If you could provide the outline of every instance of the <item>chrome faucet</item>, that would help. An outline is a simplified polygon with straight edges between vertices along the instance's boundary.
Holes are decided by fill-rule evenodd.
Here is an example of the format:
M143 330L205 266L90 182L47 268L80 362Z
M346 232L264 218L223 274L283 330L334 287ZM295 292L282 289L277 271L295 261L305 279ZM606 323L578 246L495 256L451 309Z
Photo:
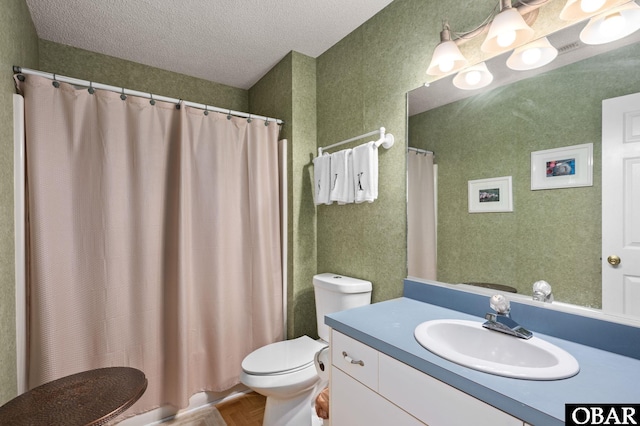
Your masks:
M533 333L525 329L512 319L510 317L510 303L503 295L498 294L491 297L490 302L490 307L497 313L488 313L484 316L487 321L482 326L490 330L501 332L519 338L528 339L532 337Z

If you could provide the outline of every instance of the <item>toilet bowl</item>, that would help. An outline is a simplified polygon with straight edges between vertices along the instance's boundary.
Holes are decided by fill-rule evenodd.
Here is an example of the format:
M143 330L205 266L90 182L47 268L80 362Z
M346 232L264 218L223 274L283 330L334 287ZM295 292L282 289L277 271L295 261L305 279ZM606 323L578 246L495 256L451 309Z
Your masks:
M269 344L250 353L242 362L241 382L253 390L267 397L263 422L263 426L310 426L318 421L314 408L316 395L328 385L328 374L319 374L316 366L317 354L327 346L329 329L324 323L324 315L335 312L371 303L371 282L332 274L318 274L313 279L316 302L319 340L315 340L306 335L295 339Z
M329 344L325 342L314 340L307 336L303 336L295 339L274 343L258 349L250 354L243 360L241 378L242 383L259 393L267 397L263 422L263 426L276 425L311 425L311 413L308 407L312 405L316 387L320 386L320 378L317 373L314 361L314 355Z

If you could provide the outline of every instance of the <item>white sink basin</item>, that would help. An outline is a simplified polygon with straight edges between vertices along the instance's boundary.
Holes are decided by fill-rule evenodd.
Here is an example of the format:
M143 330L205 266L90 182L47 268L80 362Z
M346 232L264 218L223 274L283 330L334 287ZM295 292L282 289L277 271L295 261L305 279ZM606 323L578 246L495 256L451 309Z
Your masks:
M421 323L414 331L415 338L423 347L445 359L470 368L496 375L514 378L533 380L553 380L571 377L580 372L577 360L565 350L534 336L527 340L483 328L480 322L460 320L434 320Z

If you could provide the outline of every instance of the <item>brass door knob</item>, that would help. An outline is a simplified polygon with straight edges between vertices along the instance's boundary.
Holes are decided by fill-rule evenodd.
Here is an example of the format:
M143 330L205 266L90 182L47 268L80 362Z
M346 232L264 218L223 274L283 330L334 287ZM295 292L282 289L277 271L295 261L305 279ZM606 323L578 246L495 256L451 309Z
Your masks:
M612 265L612 266L616 266L620 264L621 263L621 259L618 256L614 255L610 255L607 259L608 263Z

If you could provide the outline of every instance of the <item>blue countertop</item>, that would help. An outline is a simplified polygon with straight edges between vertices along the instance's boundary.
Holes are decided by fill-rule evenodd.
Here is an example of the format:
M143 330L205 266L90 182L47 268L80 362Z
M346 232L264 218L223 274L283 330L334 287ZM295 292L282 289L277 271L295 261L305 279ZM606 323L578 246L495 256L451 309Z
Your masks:
M560 347L573 355L580 364L580 372L575 376L567 379L550 381L537 381L508 378L480 372L448 361L423 348L415 339L413 333L416 326L423 322L435 319L462 319L483 322L484 318L404 297L332 314L325 317L325 323L334 329L355 339L516 417L535 426L564 425L565 403L640 403L640 360L540 333L525 324L521 324L535 333L534 335Z

